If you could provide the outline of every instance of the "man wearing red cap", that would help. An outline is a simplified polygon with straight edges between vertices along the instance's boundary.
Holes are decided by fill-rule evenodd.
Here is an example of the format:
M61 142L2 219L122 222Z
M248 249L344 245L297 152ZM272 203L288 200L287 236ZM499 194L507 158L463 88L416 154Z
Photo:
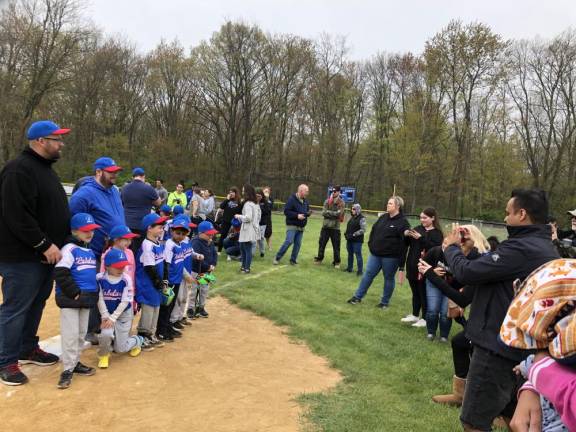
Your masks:
M43 366L55 364L58 360L57 356L42 351L38 345L37 332L45 304L52 291L54 264L61 259L60 249L70 231L70 217L66 194L56 173L52 170L52 166L60 157L64 146L63 137L71 130L62 128L50 121L37 121L30 126L27 133L29 145L17 158L7 163L0 173L0 274L3 278L2 283L3 302L0 306L0 380L6 385L20 385L29 381L19 368L19 363L29 363Z

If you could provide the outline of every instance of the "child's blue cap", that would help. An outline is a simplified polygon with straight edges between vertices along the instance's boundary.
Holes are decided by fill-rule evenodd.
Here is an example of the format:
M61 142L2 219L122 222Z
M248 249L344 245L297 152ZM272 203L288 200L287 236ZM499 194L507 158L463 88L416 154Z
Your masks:
M212 223L208 221L202 221L198 226L198 232L210 235L217 234L218 232L214 227Z
M104 259L106 267L123 268L127 265L129 265L128 259L124 251L115 248L111 248L106 254Z
M171 226L172 229L180 228L185 229L189 231L190 229L190 220L183 216L181 216L174 219Z
M160 211L168 214L169 213L173 212L172 211L171 207L166 204L165 204L160 207Z
M139 237L139 235L131 232L131 231L128 226L122 225L117 225L119 226L115 226L110 232L109 235L110 239L115 240L120 238L129 239Z
M165 223L168 219L167 217L162 217L158 215L155 213L150 213L143 218L141 223L141 227L143 231L146 231L150 226L155 225L160 225Z
M84 213L77 213L72 217L71 222L71 229L74 230L86 232L95 230L96 229L101 228L101 226L95 223L94 218L90 214Z
M233 218L231 222L231 225L236 228L241 226L242 224L242 223L239 219L235 218Z
M176 215L183 214L184 212L184 208L180 205L175 205L172 210L173 214Z

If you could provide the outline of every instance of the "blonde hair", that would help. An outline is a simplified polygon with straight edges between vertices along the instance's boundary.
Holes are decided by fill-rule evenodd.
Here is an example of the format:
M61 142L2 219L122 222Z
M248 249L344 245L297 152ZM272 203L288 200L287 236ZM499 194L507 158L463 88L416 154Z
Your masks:
M466 229L466 230L470 235L470 237L474 243L474 247L481 253L485 253L490 251L490 245L486 238L480 230L479 228L474 225L470 224L468 225L460 225L460 228Z
M395 203L399 210L402 210L404 206L404 201L402 197L396 195L389 198L389 200L394 200Z

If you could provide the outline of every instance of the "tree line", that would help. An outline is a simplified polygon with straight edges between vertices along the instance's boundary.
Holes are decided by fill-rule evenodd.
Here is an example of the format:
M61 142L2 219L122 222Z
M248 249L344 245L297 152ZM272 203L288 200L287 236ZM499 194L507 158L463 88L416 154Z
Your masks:
M91 162L101 155L111 156L126 167L144 166L150 178L163 178L170 189L178 180L195 181L221 192L245 182L271 185L277 198L285 198L301 181L310 184L312 202L321 202L329 184L353 185L364 208L381 208L394 189L405 198L408 213L432 204L445 215L501 220L503 204L514 186L537 186L549 191L555 211L576 206L576 154L576 35L570 28L551 40L506 40L484 24L453 21L426 42L421 55L383 51L364 61L352 61L344 38L324 35L315 40L288 34L270 34L249 23L228 21L207 40L189 48L176 41L162 41L148 53L139 52L131 41L107 35L84 19L82 0L22 0L9 3L0 14L0 164L15 156L24 145L26 128L33 119L50 118L72 129L63 158L56 166L62 178L70 182L91 171Z

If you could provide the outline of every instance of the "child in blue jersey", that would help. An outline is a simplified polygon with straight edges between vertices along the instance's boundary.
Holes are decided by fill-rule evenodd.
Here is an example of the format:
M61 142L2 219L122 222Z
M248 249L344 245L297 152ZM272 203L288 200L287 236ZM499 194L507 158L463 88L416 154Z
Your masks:
M192 247L195 253L201 255L203 259L194 259L192 265L193 275L193 282L189 300L189 307L187 312L188 318L208 318L209 315L205 308L206 299L208 294L209 284L198 284L198 275L211 272L215 269L217 262L217 254L213 239L218 232L210 221L203 221L198 226L198 236L192 240Z
M184 217L178 217L173 220L171 228L171 237L166 243L164 251L164 280L167 280L169 286L173 292L176 299L179 293L180 287L185 276L185 263L187 248L185 241L190 230L189 223ZM169 304L161 304L158 323L157 336L160 340L171 342L176 338L182 337L181 332L171 326L170 317L176 301L172 300ZM188 274L186 277L191 278Z
M170 227L173 219L171 207L166 204L165 204L160 207L159 211L159 215L162 217L166 217L167 219L163 229L164 229L163 235L161 241L162 244L166 244L165 243L170 237Z
M130 264L124 251L116 248L112 248L107 251L104 261L106 271L97 275L97 280L99 291L99 297L98 306L102 321L101 326L101 332L99 336L98 368L108 368L110 355L112 351L112 345L114 341L114 352L119 353L129 352L130 356L135 357L139 355L142 349L143 336L130 336L131 327L134 316L132 308L133 294L133 285L130 278L123 270Z
M84 365L79 360L87 331L90 309L96 305L98 300L98 292L96 279L97 269L97 261L94 253L88 246L94 235L94 230L101 227L95 223L91 215L84 213L78 213L71 218L72 235L61 251L62 257L55 267L56 293L56 303L61 309L60 318L63 371L58 382L58 388L65 389L70 386L73 374L88 376L95 374L95 369Z
M137 253L136 262L136 299L141 307L141 315L138 327L138 335L144 338L144 344L160 348L165 344L156 338L156 331L160 307L162 300L162 293L165 287L162 279L164 272L164 246L159 242L163 232L163 226L166 221L166 217L161 217L153 212L143 217L141 228L146 233L146 237Z

